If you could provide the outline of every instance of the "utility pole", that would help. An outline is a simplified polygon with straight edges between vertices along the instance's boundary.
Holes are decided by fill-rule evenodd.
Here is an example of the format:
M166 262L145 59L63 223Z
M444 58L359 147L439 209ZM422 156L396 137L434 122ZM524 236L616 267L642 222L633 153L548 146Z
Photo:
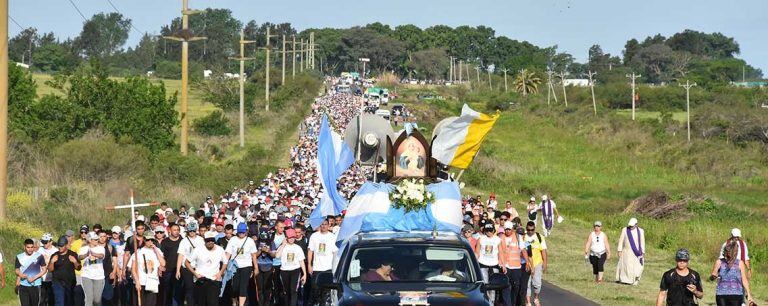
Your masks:
M680 84L680 86L685 88L686 90L686 95L687 117L687 139L689 143L691 140L690 116L690 89L695 86L697 86L697 84L695 83L691 83L687 80L685 85Z
M188 152L189 124L187 115L188 103L188 43L194 41L207 39L204 37L194 37L189 30L188 20L190 15L202 12L198 10L190 10L188 7L188 0L182 0L182 29L178 36L167 36L163 38L182 42L181 67L181 86L180 111L181 118L180 145L180 150L182 155L186 156Z
M451 56L450 57L449 74L448 81L452 83L453 83L454 71L454 58L455 57Z
M551 94L553 91L552 83L551 81L553 73L553 71L552 70L548 68L547 70L547 74L548 78L547 83L548 90L547 97L547 105L550 105L550 100Z
M245 143L244 130L245 130L244 115L244 85L245 81L244 62L247 60L251 60L255 58L245 58L245 45L251 43L255 43L255 41L249 41L245 40L244 30L241 29L240 34L240 57L231 58L229 59L235 60L239 60L240 65L239 78L239 132L240 148L244 147Z
M269 111L270 87L270 68L271 64L270 60L271 42L270 43L271 38L277 35L270 35L271 25L268 25L266 35L266 43L265 47L266 53L265 67L266 71L265 86L265 98L266 104L265 108L267 112Z
M304 39L301 39L300 42L300 47L301 47L299 55L300 63L300 72L303 72L304 70L304 63L305 59L304 57L304 53L306 49Z
M596 102L594 90L594 83L593 76L597 73L590 70L588 71L589 83L590 87L592 96L594 114L597 115L596 104Z
M293 35L292 36L292 79L295 78L296 72L296 39L295 34Z
M310 55L310 69L314 70L315 68L315 54L316 48L315 43L314 32L310 32L310 44L311 48Z
M281 50L282 57L281 66L282 64L281 75L281 85L285 85L285 80L286 58L286 39L285 35L282 35L282 52Z
M461 60L459 60L458 72L459 76L459 83L463 83L463 76L462 71L463 61Z
M9 14L8 7L8 0L0 0L0 220L6 220L7 189L8 167L8 136L7 132L8 120L9 78L9 73L8 66L9 62L8 55L8 18Z
M479 73L480 67L478 66L473 67L475 68L476 72L477 81L478 85L480 84L480 80Z
M489 85L489 89L492 90L493 90L492 84L491 73L489 69L486 69L488 74Z
M359 61L362 62L363 66L362 68L363 68L361 77L363 81L365 81L366 69L366 64L371 60L368 58L359 58Z
M632 99L632 112L631 117L634 122L635 119L635 110L636 106L635 89L635 83L637 78L641 77L641 75L638 75L633 72L631 74L627 74L626 77L631 79L631 83L632 93L631 91Z
M503 69L502 70L504 74L504 87L505 93L508 92L507 81L507 75L508 69L505 68Z
M567 95L566 90L565 77L567 76L567 72L563 71L562 70L559 74L560 79L561 79L564 96L564 102L566 107L568 107Z

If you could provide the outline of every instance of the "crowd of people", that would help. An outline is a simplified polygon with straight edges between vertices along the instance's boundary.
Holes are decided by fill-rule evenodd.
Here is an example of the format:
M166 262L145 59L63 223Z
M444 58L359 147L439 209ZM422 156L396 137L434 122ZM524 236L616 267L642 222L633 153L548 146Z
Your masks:
M292 166L269 174L259 182L254 181L216 197L210 195L200 205L171 207L163 202L151 215L134 214L135 221L109 228L98 224L82 225L77 232L70 230L58 237L46 232L40 239L29 238L23 242L23 251L15 257L16 289L22 306L43 305L71 306L76 305L202 305L327 305L329 293L312 285L319 273L331 270L336 252L336 236L344 219L344 215L326 216L318 228L310 228L307 219L323 193L316 167L318 134L322 115L326 113L340 135L350 121L361 112L362 101L352 94L331 92L316 99L310 115L303 121L298 142L290 151ZM486 282L492 273L504 273L509 279L509 287L487 293L489 300L496 305L539 305L543 278L548 266L547 237L551 236L556 224L564 221L553 198L543 195L539 201L533 196L525 206L525 211L519 212L511 200L501 204L492 193L486 201L481 195L463 198L462 209L464 224L462 232L474 251ZM752 301L749 283L751 272L747 247L737 228L723 245L722 256L714 265L710 278L718 281L717 294L718 305L740 305L745 300ZM677 252L677 267L663 274L658 300L661 305L684 305L702 296L701 279L697 272L686 268L691 256L685 249ZM616 282L634 285L640 281L646 253L645 234L633 217L618 238ZM596 221L585 245L585 260L592 264L595 282L602 283L604 266L611 258L611 247L600 221ZM371 174L354 165L339 178L338 188L342 196L350 199Z

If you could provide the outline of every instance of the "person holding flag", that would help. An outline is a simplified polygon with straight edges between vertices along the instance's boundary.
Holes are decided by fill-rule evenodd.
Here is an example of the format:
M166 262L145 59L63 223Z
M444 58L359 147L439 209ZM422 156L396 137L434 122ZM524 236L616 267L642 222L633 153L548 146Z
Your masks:
M646 247L644 230L638 226L638 220L635 218L631 218L628 223L628 226L622 230L617 249L619 259L616 274L617 282L627 284L636 285L638 284L644 269L644 258Z

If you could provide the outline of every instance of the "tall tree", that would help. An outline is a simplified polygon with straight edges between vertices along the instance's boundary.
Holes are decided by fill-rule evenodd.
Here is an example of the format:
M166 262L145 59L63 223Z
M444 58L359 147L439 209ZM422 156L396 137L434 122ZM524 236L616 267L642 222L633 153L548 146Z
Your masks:
M126 18L121 14L112 12L108 14L102 13L96 14L84 23L80 34L75 40L75 46L82 56L89 58L102 58L113 55L120 50L127 40L131 24L131 20Z
M9 59L12 61L30 64L34 50L37 46L38 34L36 28L31 27L23 30L14 37L9 40L8 45Z

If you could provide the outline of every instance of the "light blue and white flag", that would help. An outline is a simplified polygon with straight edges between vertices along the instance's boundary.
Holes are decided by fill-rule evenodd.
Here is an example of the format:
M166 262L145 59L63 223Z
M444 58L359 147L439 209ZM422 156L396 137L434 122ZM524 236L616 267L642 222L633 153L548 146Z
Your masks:
M427 204L427 208L423 210L407 212L402 209L391 208L392 204L389 198L389 191L394 188L392 184L367 182L363 185L349 204L342 226L337 236L337 243L341 242L350 237L360 232L387 231L430 231L434 229L441 231L448 231L459 233L463 222L461 210L461 196L458 184L454 182L444 182L427 185L427 190L435 194L435 201Z
M338 193L337 186L337 180L349 167L354 161L354 155L351 149L342 140L341 136L332 130L329 124L327 116L323 115L318 139L317 170L323 187L323 191L319 203L310 215L309 222L313 229L317 229L320 225L325 217L329 215L339 215L347 206L347 201Z

